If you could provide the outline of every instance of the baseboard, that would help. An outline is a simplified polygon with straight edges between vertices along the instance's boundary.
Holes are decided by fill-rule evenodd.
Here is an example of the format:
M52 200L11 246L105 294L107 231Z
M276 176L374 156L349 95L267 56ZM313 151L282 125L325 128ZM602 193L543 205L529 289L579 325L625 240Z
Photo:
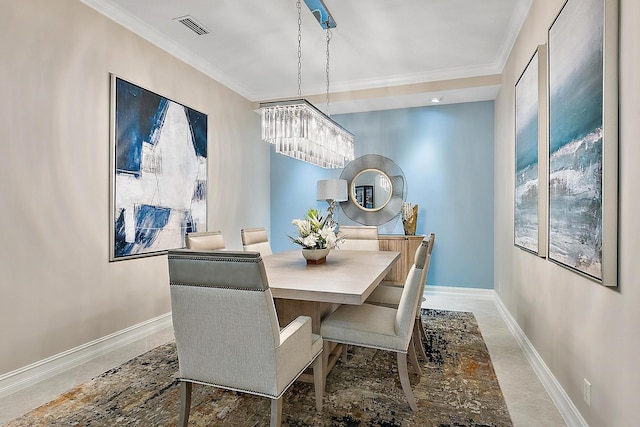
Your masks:
M588 427L587 423L555 377L550 370L503 303L498 294L495 294L495 304L502 317L515 338L533 369L557 407L561 415L564 419L568 427Z
M0 375L0 398L4 397L25 388L52 377L58 374L95 358L144 338L156 332L171 326L172 320L170 312L157 317L74 348L10 372Z
M432 295L454 295L471 297L481 299L485 299L494 300L496 293L491 289L458 287L442 286L432 286L426 285L424 293L425 296Z

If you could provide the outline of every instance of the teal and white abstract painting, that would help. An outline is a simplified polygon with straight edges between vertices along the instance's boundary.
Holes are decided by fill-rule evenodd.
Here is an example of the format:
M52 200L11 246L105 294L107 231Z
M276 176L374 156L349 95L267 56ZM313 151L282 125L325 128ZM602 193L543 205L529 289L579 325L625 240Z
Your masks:
M539 104L538 93L538 53L536 52L518 81L515 88L516 98L516 151L514 233L514 243L518 246L538 254L538 243L539 223L538 200L540 196L539 177L538 141L539 137L538 126L538 108Z
M597 279L602 279L602 245L603 189L602 185L603 163L603 69L604 0L568 0L549 31L549 259Z

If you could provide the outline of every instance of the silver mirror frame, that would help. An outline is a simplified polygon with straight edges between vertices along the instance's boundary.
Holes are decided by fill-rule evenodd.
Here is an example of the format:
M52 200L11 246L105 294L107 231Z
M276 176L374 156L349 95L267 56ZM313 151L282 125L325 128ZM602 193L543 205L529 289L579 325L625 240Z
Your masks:
M350 190L349 195L349 199L345 202L340 203L341 208L347 217L357 223L365 225L380 225L388 222L401 213L402 205L406 198L406 180L402 169L392 160L386 157L375 154L368 154L357 158L347 164L340 175L340 179L345 179ZM391 183L392 189L389 199L385 205L378 209L373 210L364 208L356 203L352 196L352 191L353 183L356 177L366 170L375 170L379 171L388 177Z

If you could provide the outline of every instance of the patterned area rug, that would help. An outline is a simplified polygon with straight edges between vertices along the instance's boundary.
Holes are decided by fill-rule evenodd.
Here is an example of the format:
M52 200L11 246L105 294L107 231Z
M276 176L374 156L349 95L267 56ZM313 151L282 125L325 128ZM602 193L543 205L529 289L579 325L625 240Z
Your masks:
M283 425L299 427L314 426L419 426L450 427L513 426L486 347L472 313L423 309L422 318L427 337L424 344L429 361L422 361L422 378L410 371L410 379L419 410L413 413L407 404L398 379L395 354L356 347L345 361L338 361L328 377L322 415L315 412L313 385L296 382L283 397ZM178 364L175 343L169 343L148 352L81 385L23 416L8 423L7 427L30 426L176 426L179 408L179 387L176 379ZM194 384L189 426L265 426L269 424L270 404L268 399Z

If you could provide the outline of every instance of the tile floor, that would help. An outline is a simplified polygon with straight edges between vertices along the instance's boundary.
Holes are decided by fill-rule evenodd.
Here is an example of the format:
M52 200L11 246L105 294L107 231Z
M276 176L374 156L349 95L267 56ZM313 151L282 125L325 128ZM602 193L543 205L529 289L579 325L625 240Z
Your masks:
M489 351L508 409L515 427L558 427L567 425L542 384L538 378L499 312L492 297L466 294L432 292L426 291L426 300L422 306L428 308L473 312L478 322L482 334Z
M492 359L514 426L519 427L538 426L553 427L566 425L559 412L531 367L498 311L491 296L439 292L428 292L422 307L473 312L478 322ZM78 384L82 383L99 374L155 347L173 339L172 329L168 328L116 351L111 352L66 372L0 399L0 423L3 423L49 401Z

